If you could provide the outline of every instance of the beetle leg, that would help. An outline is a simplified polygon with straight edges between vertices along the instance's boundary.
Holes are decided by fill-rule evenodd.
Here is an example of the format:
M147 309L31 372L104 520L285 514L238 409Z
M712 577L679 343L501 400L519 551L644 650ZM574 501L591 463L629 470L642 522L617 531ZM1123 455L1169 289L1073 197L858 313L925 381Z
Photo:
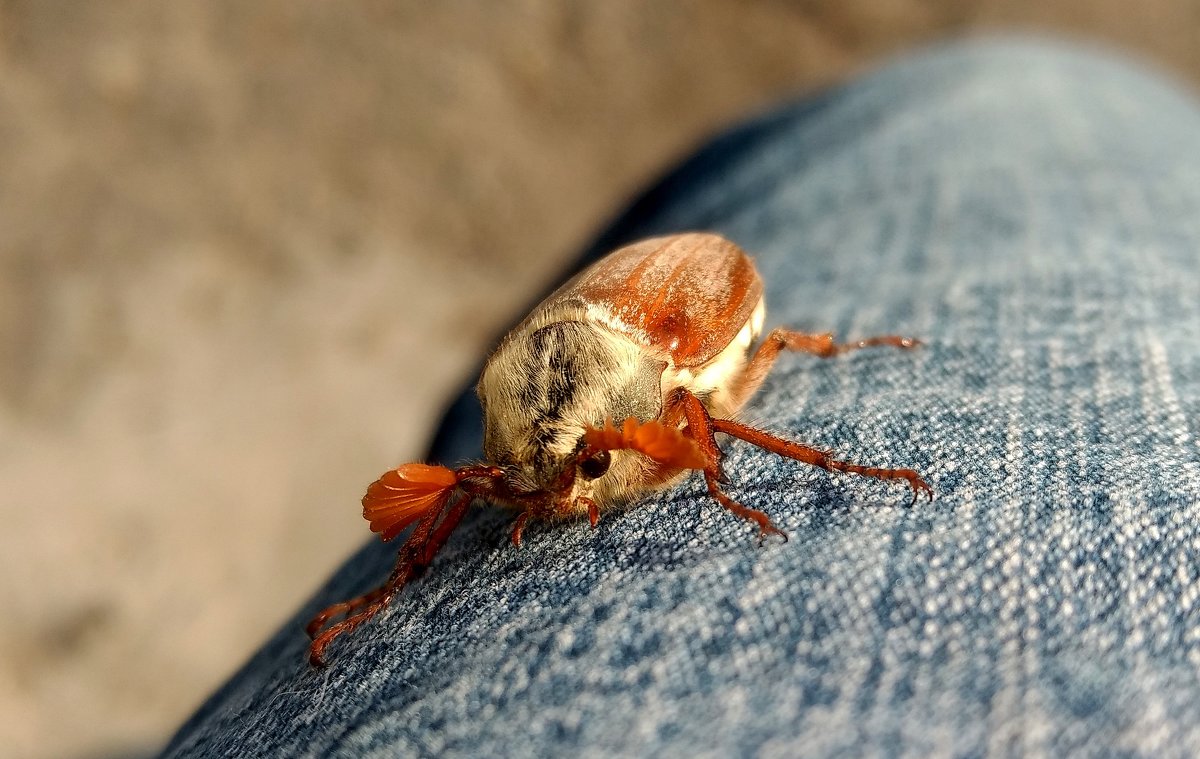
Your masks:
M705 471L710 473L719 484L729 484L729 479L724 472L723 465L724 454L717 445L711 425L707 423L711 416L699 398L685 388L679 387L674 390L667 403L667 409L663 417L664 423L673 426L678 425L680 421L687 420L687 426L682 430L696 442L707 462Z
M386 584L360 596L341 603L334 604L326 608L313 617L306 627L306 632L310 639L315 638L328 621L331 618L343 615L349 616L358 609L373 602L383 595L386 589Z
M777 328L769 336L775 336L776 341L781 342L782 346L792 351L809 353L822 358L830 358L843 353L868 347L889 346L904 349L910 349L921 345L920 341L913 338L893 335L871 337L847 343L836 343L832 333L812 334Z
M446 543L450 535L461 521L473 499L467 495L459 499L448 511L430 538L418 551L413 561L414 574L421 574L429 566L436 555Z
M684 389L679 389L676 401L682 409L693 438L696 440L709 462L704 469L705 481L711 496L736 516L756 523L759 528L760 543L768 534L778 534L787 540L787 535L773 524L768 516L763 512L745 507L728 496L719 488L724 479L721 467L723 455L715 441L714 427L715 421L700 400L692 393Z
M921 345L920 341L913 338L892 335L872 337L846 343L836 343L832 333L812 334L777 327L768 334L744 370L737 391L737 397L733 407L738 408L754 394L765 379L779 355L785 349L797 352L804 352L823 358L830 358L851 351L873 346L889 346L908 350Z
M523 511L518 515L513 524L511 535L511 541L514 546L519 548L521 543L523 530L529 518L529 511Z
M388 604L403 582L393 588L391 579L388 584L348 603L351 604L371 598L365 609L331 626L313 638L309 650L310 665L317 668L326 666L325 652L329 645L339 636L351 632L373 617ZM309 628L317 621L315 617ZM327 612L335 608L331 607Z
M735 501L723 492L715 478L705 471L705 479L710 495L736 516L746 520L755 522L759 529L759 539L760 545L768 534L776 534L782 537L786 543L788 539L787 534L773 524L768 516L764 512L746 507Z
M471 497L460 497L449 510L434 511L423 517L401 549L394 569L384 585L354 599L330 606L316 615L305 628L312 641L309 652L310 664L315 667L325 667L325 651L337 637L353 631L381 611L411 578L419 574L431 562L462 518L471 502ZM349 616L321 632L327 620L344 614Z
M913 504L921 493L933 500L933 490L915 470L902 468L887 468L869 467L835 459L819 449L780 438L758 429L731 420L711 419L713 430L736 437L770 452L827 470L859 474L863 476L886 480L899 479L906 480L913 491Z
M597 527L599 519L599 507L593 499L581 496L577 498L577 502L583 504L587 508L589 523L594 530Z

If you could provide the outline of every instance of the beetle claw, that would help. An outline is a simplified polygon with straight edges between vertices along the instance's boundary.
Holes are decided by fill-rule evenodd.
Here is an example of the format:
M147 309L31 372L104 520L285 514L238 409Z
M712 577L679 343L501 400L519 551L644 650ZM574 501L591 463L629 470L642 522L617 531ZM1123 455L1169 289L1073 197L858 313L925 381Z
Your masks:
M926 495L929 502L932 502L934 494L933 488L919 476L915 476L909 480L909 484L913 491L913 496L909 506L914 506L922 493Z
M778 528L772 523L768 521L766 524L759 524L759 541L760 548L764 543L769 535L777 535L781 537L785 543L789 541L787 533Z
M583 496L578 496L575 501L576 510L581 506L586 507L589 523L594 530L597 527L599 519L599 508L597 504L593 499Z
M511 536L511 541L514 547L520 548L523 530L529 517L529 512L525 511L518 515L513 525Z

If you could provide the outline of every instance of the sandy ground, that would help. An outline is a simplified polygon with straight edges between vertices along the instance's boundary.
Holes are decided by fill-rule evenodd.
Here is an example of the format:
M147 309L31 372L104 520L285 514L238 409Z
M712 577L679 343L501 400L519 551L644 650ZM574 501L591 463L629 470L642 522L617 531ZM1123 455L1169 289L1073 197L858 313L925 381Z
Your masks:
M894 0L736 2L468 3L196 0L97 2L0 0L0 575L6 612L0 617L0 743L7 757L110 756L149 752L367 536L357 502L364 485L389 466L419 455L443 403L458 388L495 333L635 189L712 131L781 97L836 80L921 41L1003 28L1058 30L1128 48L1193 82L1200 81L1200 4L1194 1Z

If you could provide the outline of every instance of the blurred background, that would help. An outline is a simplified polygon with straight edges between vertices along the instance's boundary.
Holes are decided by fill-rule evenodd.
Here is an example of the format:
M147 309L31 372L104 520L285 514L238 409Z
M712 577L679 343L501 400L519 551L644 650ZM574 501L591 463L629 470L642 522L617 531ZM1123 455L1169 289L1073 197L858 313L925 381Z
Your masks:
M140 756L161 746L172 730L368 536L358 501L366 484L391 465L419 457L438 416L498 331L555 279L589 237L637 190L706 136L777 101L838 81L922 42L999 30L1037 30L1101 42L1136 54L1194 85L1200 81L1200 2L1191 0L801 0L682 2L326 2L322 0L0 0L0 590L0 751L11 757Z

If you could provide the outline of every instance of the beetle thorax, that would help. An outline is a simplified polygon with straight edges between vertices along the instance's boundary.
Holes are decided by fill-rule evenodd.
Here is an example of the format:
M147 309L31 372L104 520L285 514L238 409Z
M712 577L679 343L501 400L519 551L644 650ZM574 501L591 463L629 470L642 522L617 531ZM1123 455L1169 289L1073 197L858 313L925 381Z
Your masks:
M524 324L507 337L485 365L477 390L485 412L484 452L490 462L510 470L513 487L529 492L545 489L558 476L579 447L586 426L601 426L606 419L622 420L631 416L644 421L658 418L662 408L661 378L665 363L623 335L594 322L578 319ZM587 482L575 486L575 495L594 496Z

